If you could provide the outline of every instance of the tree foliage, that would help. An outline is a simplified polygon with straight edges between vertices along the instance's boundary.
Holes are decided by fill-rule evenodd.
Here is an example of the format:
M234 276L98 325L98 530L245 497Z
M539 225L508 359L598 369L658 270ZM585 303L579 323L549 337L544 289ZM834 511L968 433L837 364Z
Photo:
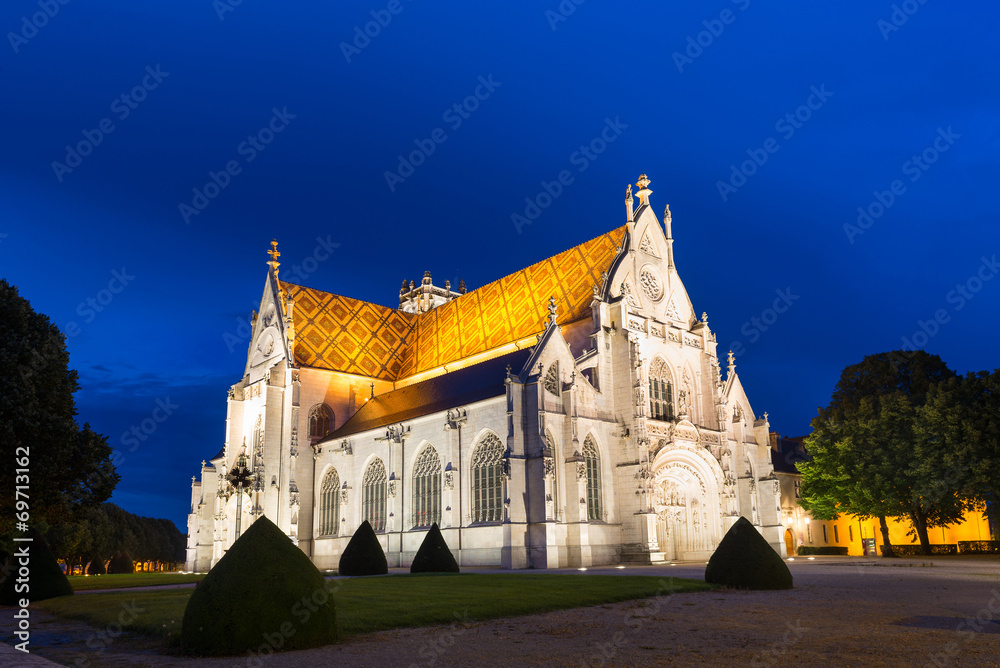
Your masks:
M70 369L64 336L45 315L35 312L28 301L19 295L17 289L0 278L0 368L7 369L8 377L0 396L0 455L5 463L0 468L0 489L15 489L15 460L27 454L30 463L31 521L42 520L52 525L80 516L81 511L108 500L119 478L110 459L112 450L104 437L93 432L86 423L81 430L77 424L73 394L79 389L76 372ZM15 494L6 492L0 500L0 535L12 532L15 520Z
M111 555L128 553L135 561L179 562L185 559L186 538L170 520L137 516L107 502L96 508L86 511L80 520L48 528L46 535L54 553L71 565L85 564L93 553Z
M957 377L940 358L922 351L897 352L866 356L862 362L846 367L828 406L820 409L812 424L814 432L805 442L812 461L798 465L802 473L802 505L820 519L834 519L839 512L881 519L884 543L889 544L885 517L903 517L909 519L926 555L930 553L928 528L959 522L970 501L973 487L979 490L979 498L985 500L990 495L990 466L973 467L973 457L983 457L985 461L997 461L997 441L972 436L970 424L988 429L996 423L983 419L989 392L979 392ZM979 406L969 396L982 396Z

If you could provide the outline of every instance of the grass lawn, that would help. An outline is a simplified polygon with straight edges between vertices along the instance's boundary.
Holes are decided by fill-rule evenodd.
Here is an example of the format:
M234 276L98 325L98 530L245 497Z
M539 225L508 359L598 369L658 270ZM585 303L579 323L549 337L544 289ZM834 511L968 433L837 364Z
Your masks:
M185 574L166 572L119 574L93 576L69 576L68 578L75 591L80 591L102 589L115 589L133 587L189 583L201 580L206 574Z
M457 619L482 620L651 597L657 594L708 590L715 587L698 580L649 576L578 575L564 574L434 574L345 579L334 595L341 638L380 630L450 623ZM125 591L55 598L32 605L51 613L82 620L99 627L115 622L127 605L142 611L126 629L162 638L166 646L177 646L185 606L193 589L174 589L157 591Z

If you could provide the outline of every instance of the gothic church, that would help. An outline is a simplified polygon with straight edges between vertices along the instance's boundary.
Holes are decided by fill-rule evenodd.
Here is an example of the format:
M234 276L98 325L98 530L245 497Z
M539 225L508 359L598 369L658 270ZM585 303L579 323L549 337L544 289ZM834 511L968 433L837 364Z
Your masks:
M730 354L724 380L714 335L705 314L698 317L675 266L669 206L660 222L652 211L648 178L640 176L635 197L627 188L625 225L477 289L435 287L427 273L420 285L403 282L397 309L281 281L275 241L242 378L228 390L225 446L192 479L186 569L204 571L215 564L244 529L262 514L277 523L320 569L335 569L351 535L365 519L375 528L391 566L408 566L431 524L437 523L460 564L530 569L707 559L739 515L750 520L779 554L783 554L778 482L772 469L767 418L756 420Z

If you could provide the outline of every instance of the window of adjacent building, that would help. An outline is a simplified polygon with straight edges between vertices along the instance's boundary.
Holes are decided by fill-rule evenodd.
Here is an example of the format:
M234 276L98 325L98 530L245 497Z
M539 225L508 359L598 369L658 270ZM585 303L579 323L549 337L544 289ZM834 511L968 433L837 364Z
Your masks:
M672 421L674 417L673 390L665 364L662 359L657 358L650 367L649 376L649 387L650 417L655 420Z
M853 542L853 527L851 526L849 526L849 541L852 542Z
M583 455L585 462L587 477L587 498L588 520L603 520L601 473L599 453L595 444L589 435L585 441L583 448Z
M813 541L811 526L811 524L807 524L806 526L807 534L807 538L809 543L812 543Z
M794 495L796 499L801 498L801 480L794 480Z
M324 404L318 404L311 409L309 415L309 435L312 442L322 439L329 434L333 427L334 421L334 415L332 410Z
M386 501L387 479L385 466L381 459L376 458L367 466L362 485L362 520L367 520L375 532L384 532L386 525Z
M502 467L505 448L499 437L490 432L479 444L473 452L471 467L473 505L472 510L472 522L500 522L502 518Z
M839 543L839 533L838 528L836 525L833 527L834 535L834 541L835 543Z
M321 486L319 536L337 536L339 531L339 523L340 481L339 476L335 469L331 469L324 478Z
M823 537L824 543L828 543L828 538L827 527L824 523L823 528Z
M414 464L413 487L414 527L429 527L435 523L440 525L441 519L441 463L437 451L430 445L421 451Z

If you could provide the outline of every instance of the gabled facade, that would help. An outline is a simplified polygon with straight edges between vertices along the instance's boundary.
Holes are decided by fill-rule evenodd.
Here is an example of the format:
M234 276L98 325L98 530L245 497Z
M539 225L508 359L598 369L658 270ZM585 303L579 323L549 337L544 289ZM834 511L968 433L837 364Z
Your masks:
M649 183L643 174L634 199L628 188L624 226L478 289L464 292L424 290L431 297L415 303L403 289L399 310L282 282L274 248L243 378L229 389L226 444L193 481L187 568L204 571L221 558L242 528L264 513L291 536L320 568L336 568L341 551L362 520L373 523L391 565L407 566L431 524L437 522L460 564L542 568L707 558L740 514L751 520L777 551L782 550L778 482L772 469L767 420L755 418L730 354L724 381L715 338L705 314L698 317L674 264L669 207L660 222L651 209ZM252 479L239 494L225 478L243 454Z

